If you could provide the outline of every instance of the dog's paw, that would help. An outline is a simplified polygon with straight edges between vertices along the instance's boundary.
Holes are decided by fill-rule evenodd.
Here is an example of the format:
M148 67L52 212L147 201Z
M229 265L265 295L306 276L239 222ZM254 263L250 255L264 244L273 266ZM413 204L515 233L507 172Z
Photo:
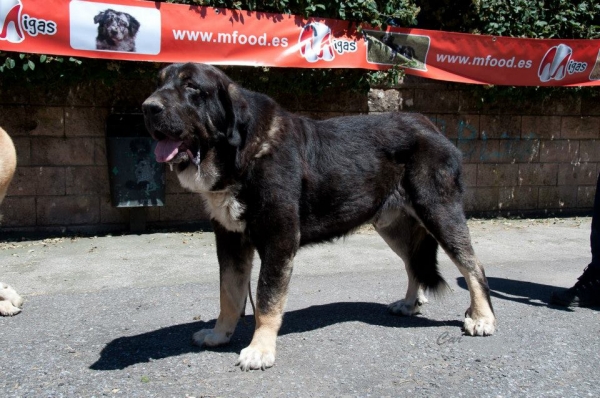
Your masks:
M419 289L417 295L417 305L421 306L422 305L426 304L429 302L423 290L421 289Z
M236 364L238 366L244 371L260 369L264 370L273 366L275 359L275 350L270 348L253 346L251 345L241 351L239 358Z
M0 282L0 315L5 316L12 316L17 314L21 312L21 308L24 301L22 297L10 286L4 283Z
M15 294L11 300L12 305L19 308L19 311L22 307L24 302L24 299L15 292L14 294Z
M13 305L10 301L4 300L0 300L0 316L13 316L19 314L22 310L19 308Z
M391 313L397 315L409 316L419 314L421 313L421 305L425 302L427 302L427 299L423 302L419 300L414 301L410 300L403 299L390 304L389 304L388 308Z
M491 335L495 332L496 326L496 320L493 315L489 316L472 317L470 309L465 313L464 330L466 335L475 336L486 336Z
M212 347L227 344L230 340L232 334L228 333L218 332L213 329L203 329L193 334L192 340L194 344L200 346L205 346Z

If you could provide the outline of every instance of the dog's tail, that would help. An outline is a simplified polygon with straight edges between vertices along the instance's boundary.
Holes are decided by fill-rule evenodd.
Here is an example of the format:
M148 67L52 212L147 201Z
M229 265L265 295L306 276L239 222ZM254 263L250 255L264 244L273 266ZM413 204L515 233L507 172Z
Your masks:
M383 238L390 247L404 262L410 278L419 284L422 289L429 291L435 295L443 293L448 287L438 268L437 256L439 244L435 238L421 225L417 218L403 212L397 219L385 218L374 223L377 231Z
M438 265L437 259L438 243L431 234L424 232L422 239L413 240L413 246L410 255L410 260L408 263L412 275L422 288L436 295L442 293L449 288L447 283L441 274Z

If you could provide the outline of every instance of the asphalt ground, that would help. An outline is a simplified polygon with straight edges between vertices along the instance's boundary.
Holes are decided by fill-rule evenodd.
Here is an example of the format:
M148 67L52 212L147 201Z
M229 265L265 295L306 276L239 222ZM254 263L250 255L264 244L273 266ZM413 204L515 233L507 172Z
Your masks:
M497 332L492 337L467 337L460 330L469 298L463 278L444 253L440 253L440 268L452 288L441 297L430 297L422 315L408 318L388 314L387 304L403 297L407 283L402 263L374 231L367 229L335 243L313 246L302 250L296 258L284 323L279 335L275 366L265 371L242 372L234 365L240 352L250 341L254 324L252 315L242 319L230 344L218 349L201 349L190 344L193 332L214 325L218 312L218 268L212 232L157 232L139 235L55 238L5 242L0 237L0 280L13 286L26 299L22 314L0 318L0 397L207 397L347 396L476 397L595 397L600 395L600 326L598 309L567 309L547 305L552 290L573 285L590 259L589 240L590 218L530 220L471 220L469 224L475 249L487 272L498 322ZM256 261L252 282L256 284L258 265Z

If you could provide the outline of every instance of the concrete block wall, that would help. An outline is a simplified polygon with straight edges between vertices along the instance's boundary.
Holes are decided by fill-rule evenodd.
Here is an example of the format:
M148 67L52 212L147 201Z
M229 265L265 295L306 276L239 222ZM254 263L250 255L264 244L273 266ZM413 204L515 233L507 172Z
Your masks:
M466 188L465 209L472 215L531 216L589 214L592 208L600 159L600 106L587 102L576 96L567 97L561 100L552 99L524 105L506 102L483 106L479 105L471 93L460 86L433 83L413 78L395 90L372 90L369 96L370 112L377 112L398 109L423 113L429 117L440 129L463 153L464 180Z
M395 89L372 89L366 96L354 93L326 92L316 96L281 93L276 98L286 109L318 118L342 115L400 110L425 113L460 149L464 155L465 208L472 215L552 215L589 213L592 206L600 156L600 106L575 97L517 106L508 102L481 107L476 99L462 86L442 84L411 78ZM13 138L19 155L17 172L0 211L5 216L0 231L100 231L128 229L130 210L111 207L105 136L106 117L112 112L139 112L141 103L154 89L154 81L134 80L111 85L94 82L71 85L52 83L42 88L26 88L0 83L0 124ZM165 227L207 221L201 200L180 187L173 173L166 172L166 206L145 208L148 225Z

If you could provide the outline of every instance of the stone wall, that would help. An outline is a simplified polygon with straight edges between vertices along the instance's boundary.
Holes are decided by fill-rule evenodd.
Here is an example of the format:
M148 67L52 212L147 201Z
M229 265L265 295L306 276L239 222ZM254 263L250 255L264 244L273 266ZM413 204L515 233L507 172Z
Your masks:
M400 110L425 113L464 153L464 177L467 189L465 199L466 210L473 215L564 215L589 213L592 206L600 152L600 105L575 97L518 106L507 102L481 107L476 98L462 86L441 84L413 78L395 89L372 89L369 95L326 93L315 96L296 96L283 93L275 98L287 109L317 118L360 113ZM112 112L139 112L139 106L153 89L153 81L124 81L113 86L91 83L68 86L57 84L41 89L27 89L5 84L0 84L0 123L13 138L18 151L18 169L6 199L0 208L4 216L2 231L84 230L89 232L126 229L130 220L130 210L111 207L105 139L106 118ZM166 171L166 206L145 208L148 225L166 227L206 220L199 197L181 190L173 173Z
M372 90L369 95L370 112L376 112L397 109L425 113L463 153L464 177L466 187L465 208L470 215L537 216L589 214L592 209L600 158L600 104L582 99L575 95L559 99L543 99L538 102L518 105L507 101L484 106L463 86L438 84L410 78L397 90Z

